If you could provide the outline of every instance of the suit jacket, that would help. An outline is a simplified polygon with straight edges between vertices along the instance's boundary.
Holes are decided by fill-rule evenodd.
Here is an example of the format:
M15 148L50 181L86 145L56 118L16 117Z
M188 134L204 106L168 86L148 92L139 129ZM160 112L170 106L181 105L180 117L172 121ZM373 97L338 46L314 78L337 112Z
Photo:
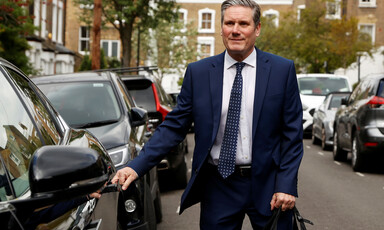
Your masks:
M265 215L270 215L270 203L273 193L282 192L297 196L297 175L303 152L302 135L302 107L297 83L295 67L293 61L271 54L257 50L257 66L252 135L252 187L254 195L254 202L259 212ZM159 163L169 151L173 147L184 139L192 122L194 122L195 142L191 178L181 198L180 213L190 206L200 201L200 196L204 191L204 168L217 134L220 122L222 102L222 94L224 63L224 53L189 64L187 68L176 108L168 114L164 122L159 126L150 140L144 147L137 158L129 164L140 176L144 175L149 169Z

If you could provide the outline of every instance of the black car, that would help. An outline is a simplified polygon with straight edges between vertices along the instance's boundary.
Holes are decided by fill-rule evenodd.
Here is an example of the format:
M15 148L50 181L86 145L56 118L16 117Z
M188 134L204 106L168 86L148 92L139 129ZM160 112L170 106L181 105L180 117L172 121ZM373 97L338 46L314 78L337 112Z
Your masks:
M158 80L153 75L150 68L130 68L120 71L120 77L131 94L137 105L148 111L148 116L152 125L154 130L162 123L168 113L171 111L174 104L171 97L165 91ZM186 138L185 140L172 150L157 166L159 173L160 183L164 183L168 181L172 181L171 186L182 189L186 187L187 183L187 167L184 155L188 153L188 146ZM132 75L133 71L143 70L147 74Z
M334 127L334 134L333 153L334 159L339 161L346 160L348 152L351 152L352 160L351 159L352 168L356 171L361 171L367 168L370 159L378 159L383 157L384 149L384 74L372 75L362 79L347 99L342 100L342 105L336 113Z
M1 229L118 229L121 219L117 218L119 207L115 201L122 195L117 189L108 189L112 192L103 194L100 199L92 199L87 195L105 187L108 181L111 180L116 171L114 165L102 144L89 132L83 129L71 129L53 108L41 92L22 71L4 59L0 58L0 223ZM108 215L103 211L108 208Z
M81 128L86 129L96 136L107 150L116 168L119 169L125 167L133 159L137 156L143 145L151 135L151 131L147 128L148 119L146 111L137 107L121 81L114 72L106 71L99 72L91 71L66 74L36 77L32 79L44 93L66 122L73 128ZM129 229L155 229L157 222L161 221L162 216L160 192L156 167L139 180L135 181L135 185L129 187L136 191L124 191L124 197L119 201L125 208L121 218L125 220L125 226Z

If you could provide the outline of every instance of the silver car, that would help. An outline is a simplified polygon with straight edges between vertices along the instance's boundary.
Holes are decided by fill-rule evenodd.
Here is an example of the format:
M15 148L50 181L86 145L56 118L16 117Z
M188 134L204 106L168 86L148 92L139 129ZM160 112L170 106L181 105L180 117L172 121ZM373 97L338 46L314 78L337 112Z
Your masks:
M313 144L321 144L323 150L330 150L333 145L333 125L337 109L341 106L341 98L346 98L351 94L348 92L334 92L328 94L322 103L315 111L313 117L312 140Z

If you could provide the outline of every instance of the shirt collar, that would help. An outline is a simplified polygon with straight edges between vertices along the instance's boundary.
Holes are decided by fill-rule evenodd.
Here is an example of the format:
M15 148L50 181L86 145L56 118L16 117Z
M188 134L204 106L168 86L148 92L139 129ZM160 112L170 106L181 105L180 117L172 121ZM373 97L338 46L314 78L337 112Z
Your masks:
M242 61L245 63L250 66L254 68L256 67L256 63L257 53L255 48L252 53L244 60ZM230 56L226 50L225 54L224 63L224 69L228 69L232 67L237 61Z

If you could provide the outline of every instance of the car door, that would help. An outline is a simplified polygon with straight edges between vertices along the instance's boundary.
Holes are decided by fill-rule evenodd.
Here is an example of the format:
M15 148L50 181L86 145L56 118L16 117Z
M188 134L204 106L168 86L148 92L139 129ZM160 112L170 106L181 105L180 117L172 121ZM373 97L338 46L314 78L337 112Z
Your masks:
M33 229L37 228L52 229L101 229L97 223L101 223L101 219L94 219L91 215L98 202L94 199L88 200L86 196L74 196L69 199L57 200L53 203L45 204L43 198L36 202L36 196L31 199L30 168L35 151L47 145L71 145L75 147L84 147L92 146L92 150L98 150L108 157L102 146L93 136L84 130L71 130L65 123L54 111L42 93L19 71L9 66L0 67L0 197L0 207L4 207L5 212L1 214L1 229ZM114 225L109 225L103 229L108 229ZM64 164L53 161L59 166ZM113 170L112 163L109 158L109 163ZM96 226L90 224L96 223Z

